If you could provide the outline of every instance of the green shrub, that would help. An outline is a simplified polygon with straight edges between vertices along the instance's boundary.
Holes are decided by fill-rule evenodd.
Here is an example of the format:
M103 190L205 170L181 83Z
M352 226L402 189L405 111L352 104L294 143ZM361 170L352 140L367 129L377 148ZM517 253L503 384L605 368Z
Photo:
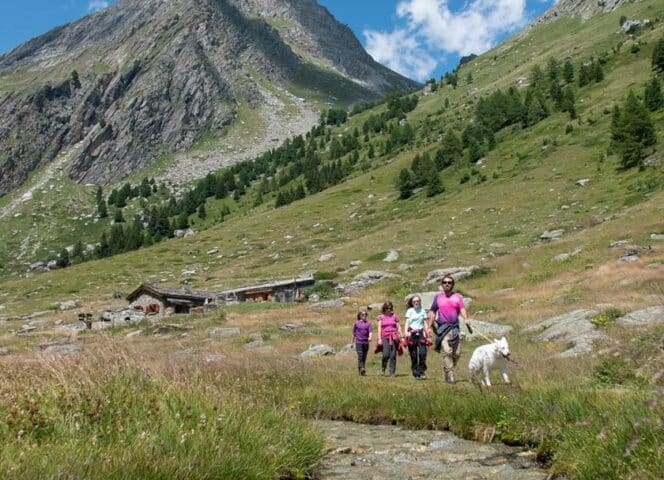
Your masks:
M338 277L338 273L336 272L322 271L318 271L314 273L314 278L316 281L327 280L331 280Z
M603 327L611 323L618 318L624 315L624 311L614 307L610 307L605 309L597 315L590 319L591 323L598 327Z

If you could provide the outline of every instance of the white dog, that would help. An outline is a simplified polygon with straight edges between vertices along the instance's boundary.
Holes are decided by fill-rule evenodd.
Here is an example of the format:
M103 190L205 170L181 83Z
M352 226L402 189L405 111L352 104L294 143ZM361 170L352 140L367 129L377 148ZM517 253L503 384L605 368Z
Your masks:
M474 351L469 362L469 368L471 375L471 383L476 379L476 375L483 371L483 377L482 381L487 387L491 386L489 375L489 370L494 364L499 356L503 357L503 362L502 375L505 383L510 383L507 371L507 364L510 354L508 343L505 337L498 340L494 339L493 343L488 344L477 347Z

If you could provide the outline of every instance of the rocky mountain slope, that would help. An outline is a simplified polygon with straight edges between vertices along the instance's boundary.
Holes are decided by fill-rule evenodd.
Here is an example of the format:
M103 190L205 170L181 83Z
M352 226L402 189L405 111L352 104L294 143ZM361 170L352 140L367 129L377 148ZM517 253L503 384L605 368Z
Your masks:
M600 13L611 12L628 1L624 0L602 0L598 1L588 0L559 0L554 6L538 18L534 23L535 25L552 21L563 16L569 16L580 17L586 20Z
M173 0L124 0L104 10L36 37L0 58L0 178L0 196L21 184L30 172L55 158L58 152L84 139L84 147L68 168L70 177L80 182L111 183L151 164L161 153L185 151L207 132L214 132L235 122L243 105L250 111L266 105L266 89L277 89L294 101L289 106L299 111L290 118L316 118L310 113L319 109L287 92L291 90L316 100L346 104L378 97L391 90L409 90L418 85L374 62L347 27L340 25L327 11L313 0ZM298 129L309 129L309 122ZM267 129L260 136L269 136Z

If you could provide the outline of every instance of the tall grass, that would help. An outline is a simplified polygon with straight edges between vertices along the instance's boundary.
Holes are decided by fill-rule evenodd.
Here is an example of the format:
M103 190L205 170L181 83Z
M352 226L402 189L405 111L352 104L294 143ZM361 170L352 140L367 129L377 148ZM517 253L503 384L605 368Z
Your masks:
M198 370L184 369L166 362L146 368L126 352L112 348L90 358L55 362L46 360L30 364L9 364L0 385L0 436L3 446L0 467L1 478L202 478L248 478L265 479L299 477L312 470L321 455L322 439L305 420L271 402L267 396L252 395L240 379L231 376L217 377L211 368Z

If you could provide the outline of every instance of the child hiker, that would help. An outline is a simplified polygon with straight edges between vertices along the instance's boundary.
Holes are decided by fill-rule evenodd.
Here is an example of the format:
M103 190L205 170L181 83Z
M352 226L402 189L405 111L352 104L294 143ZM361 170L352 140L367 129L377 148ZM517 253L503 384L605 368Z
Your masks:
M363 309L360 309L357 314L353 329L353 338L351 343L354 344L357 353L358 363L358 371L360 375L365 376L366 372L365 365L370 343L372 338L372 325L367 319L367 311Z
M426 379L426 373L427 341L426 326L427 314L421 304L421 298L416 295L408 299L407 305L406 320L404 327L404 337L407 343L411 360L411 368L413 376L418 379Z
M401 341L401 333L398 324L399 320L391 301L386 301L382 307L382 312L377 319L378 325L378 341L382 342L381 375L385 375L386 368L389 360L389 372L392 377L396 376L396 370L397 354Z

